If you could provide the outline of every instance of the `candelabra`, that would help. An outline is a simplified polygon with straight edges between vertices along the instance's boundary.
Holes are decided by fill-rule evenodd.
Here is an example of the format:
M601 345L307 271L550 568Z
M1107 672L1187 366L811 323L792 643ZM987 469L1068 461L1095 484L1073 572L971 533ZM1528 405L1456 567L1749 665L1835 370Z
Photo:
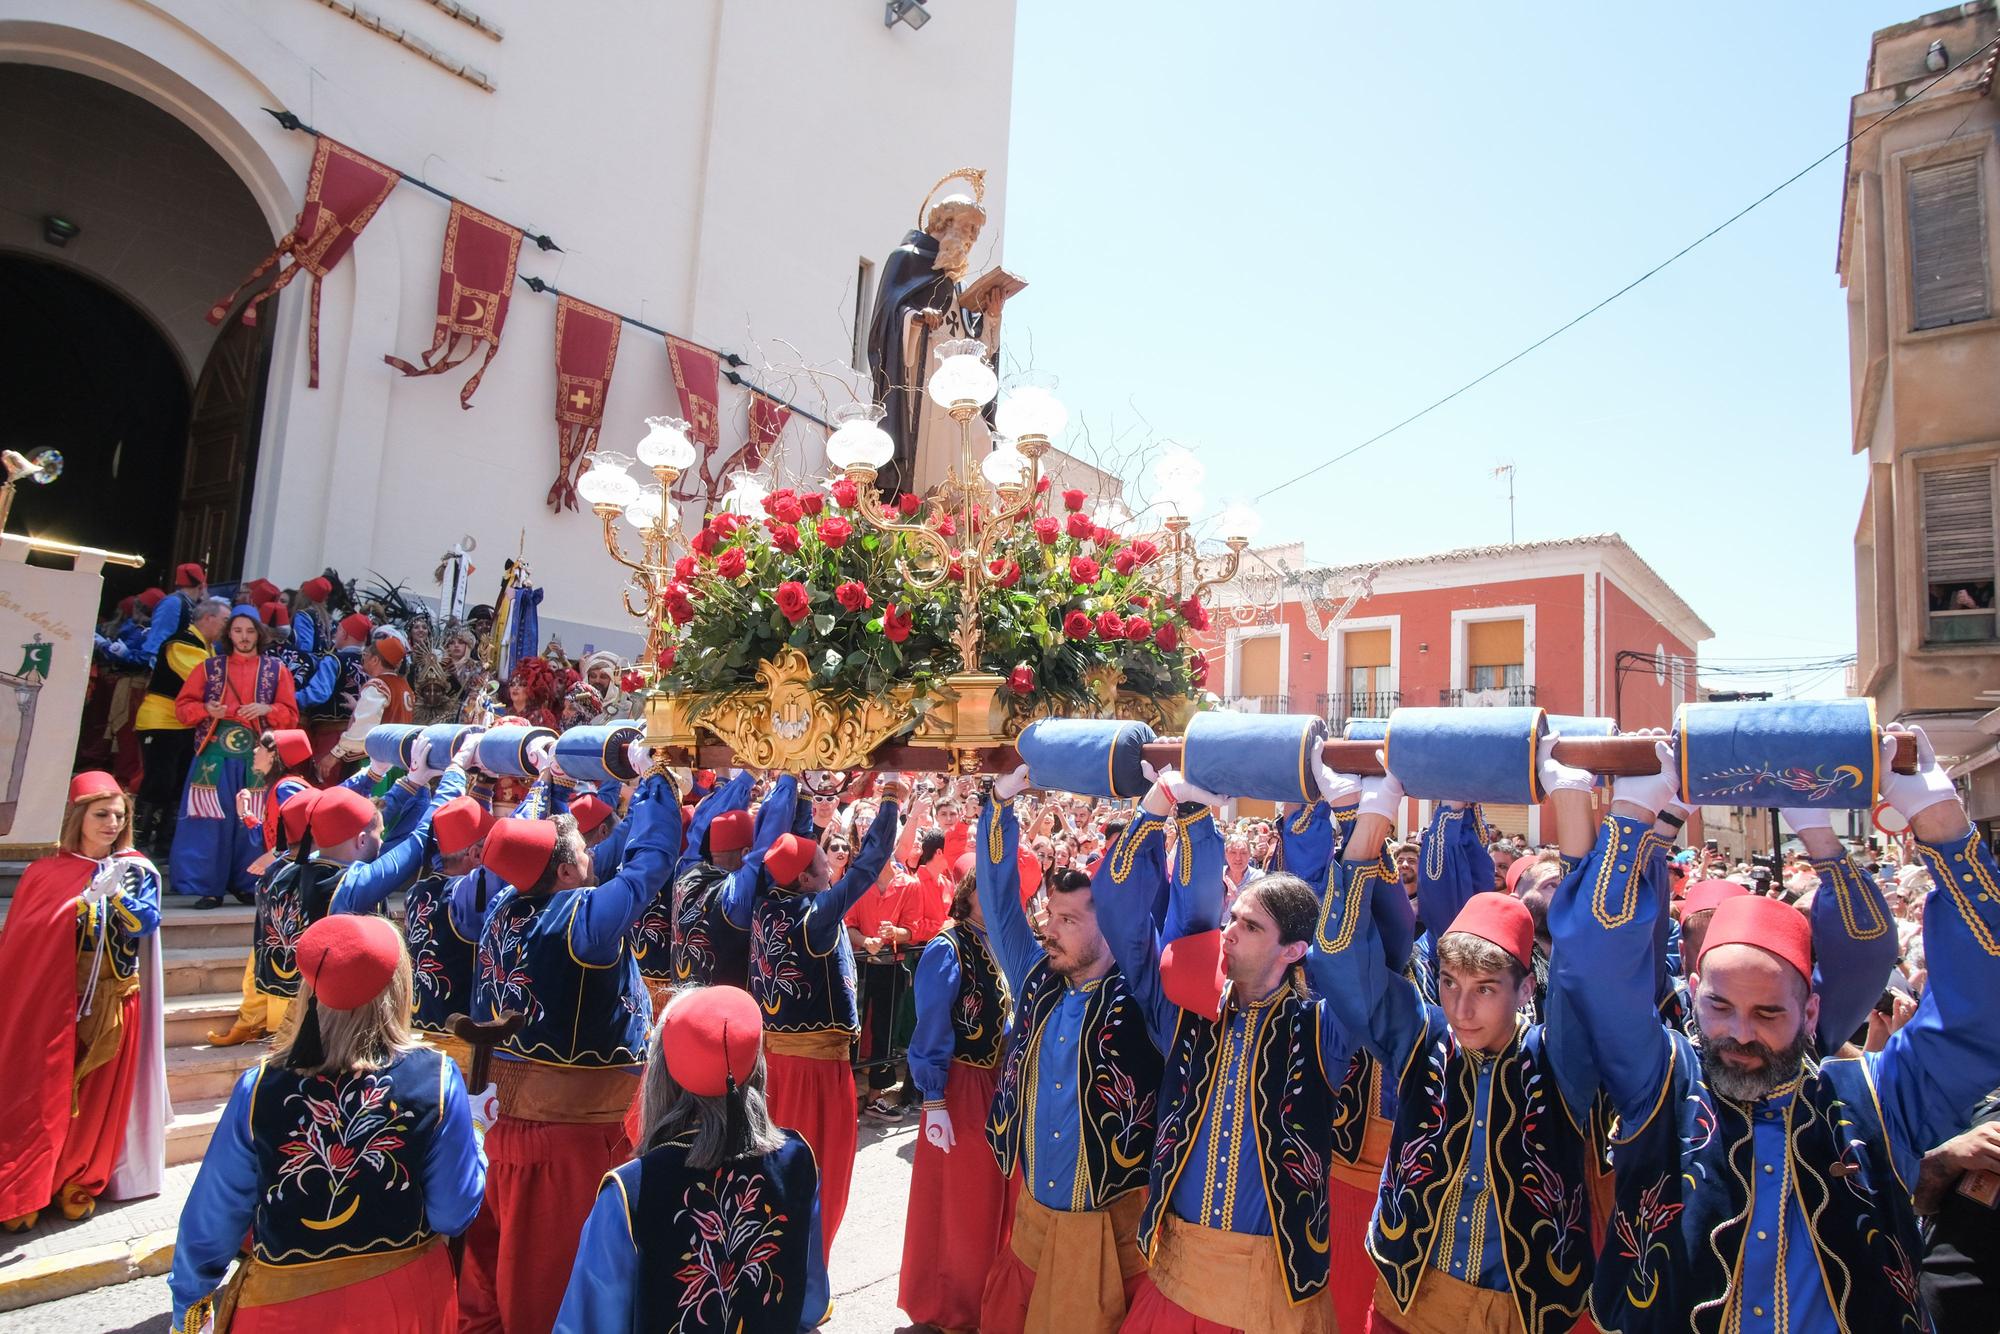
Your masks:
M1161 528L1141 537L1157 547L1160 555L1146 567L1148 583L1179 607L1191 598L1202 599L1209 591L1236 578L1244 552L1261 525L1260 515L1244 504L1231 504L1220 518L1226 552L1205 555L1192 532L1192 516L1203 508L1200 487L1206 473L1202 464L1188 451L1176 448L1161 458L1154 468L1153 492L1165 511Z
M675 417L647 418L648 434L636 447L636 457L600 450L592 454L591 468L578 479L577 491L602 521L604 548L613 559L634 573L622 595L626 611L647 623L646 652L638 668L650 683L656 676L665 642L665 600L675 561L682 550L675 531L677 514L670 495L675 481L696 461L696 449L687 436L688 423ZM637 533L641 550L636 558L626 555L617 525L621 516ZM648 469L657 481L645 486L627 470L635 461Z

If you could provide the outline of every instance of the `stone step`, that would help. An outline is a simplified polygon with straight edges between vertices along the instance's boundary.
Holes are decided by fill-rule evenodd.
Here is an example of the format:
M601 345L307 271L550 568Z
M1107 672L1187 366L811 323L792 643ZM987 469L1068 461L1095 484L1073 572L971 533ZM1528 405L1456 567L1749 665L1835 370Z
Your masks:
M208 1031L228 1029L236 1014L241 1000L239 990L164 997L165 1044L168 1049L206 1044Z
M248 942L235 945L177 948L163 953L163 992L167 998L227 992L240 993L243 966L249 952Z
M215 1048L204 1043L195 1046L169 1048L164 1055L171 1102L177 1105L199 1099L226 1098L240 1073L254 1064L266 1051L261 1043L252 1043L230 1048Z
M208 910L196 910L183 900L171 898L163 910L160 929L162 949L168 951L186 947L232 946L245 951L249 949L254 929L255 908L228 900L223 906Z
M218 1123L227 1099L226 1095L176 1100L173 1106L173 1117L166 1128L166 1161L169 1166L198 1160L203 1157Z

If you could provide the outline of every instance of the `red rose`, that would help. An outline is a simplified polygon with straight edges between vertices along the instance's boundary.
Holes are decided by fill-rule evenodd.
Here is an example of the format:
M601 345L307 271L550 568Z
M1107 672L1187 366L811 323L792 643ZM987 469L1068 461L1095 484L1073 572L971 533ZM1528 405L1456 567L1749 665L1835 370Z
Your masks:
M883 634L892 642L900 643L908 639L912 629L912 619L906 611L892 603L885 607L883 615Z
M872 599L863 585L856 581L849 580L842 583L835 588L835 598L847 611L858 611L872 607Z
M1136 562L1132 552L1128 549L1122 549L1115 554L1112 560L1112 566L1119 575L1130 575L1134 570Z
M1031 693L1034 687L1034 673L1028 665L1018 665L1010 674L1008 682L1009 688L1015 693L1025 695Z
M732 580L741 577L747 570L747 557L742 549L732 547L722 552L716 561L716 571L721 577Z
M897 508L904 517L914 516L920 508L922 503L921 499L913 494L905 492L897 496Z
M676 657L676 646L670 644L661 649L657 657L658 668L663 672L671 671ZM635 681L635 684L627 689L638 689L638 682Z
M1135 643L1141 643L1152 637L1153 627L1145 617L1135 615L1125 622L1124 630L1126 639Z
M685 588L677 583L670 583L664 591L663 600L670 619L677 626L686 624L694 618L694 609Z
M1172 622L1160 624L1154 635L1154 643L1161 651L1170 653L1175 651L1179 646L1178 632Z
M693 578L696 570L696 563L693 556L684 556L676 561L674 571L676 578L684 581Z
M1066 522L1066 531L1071 538L1081 541L1090 541L1095 529L1088 516L1078 513L1071 513Z
M941 537L954 537L957 533L955 518L949 514L940 516L935 530Z
M1076 583L1085 585L1094 584L1101 575L1101 568L1096 560L1085 557L1077 556L1070 559L1068 568L1071 577Z
M1208 666L1206 657L1201 654L1194 654L1189 661L1189 672L1191 683L1198 688L1205 683L1208 673Z
M1153 599L1149 596L1141 594L1142 595L1135 595L1130 599L1131 603L1134 607L1146 608L1151 608L1153 604Z
M834 481L830 489L835 504L843 508L854 508L858 501L858 487L854 482L844 479Z
M1043 475L1038 478L1036 484L1036 490L1037 494L1046 494L1052 489L1052 480L1049 476Z
M815 492L798 495L797 499L805 514L809 516L817 516L823 512L826 498L823 493Z
M773 546L787 554L795 554L800 548L800 535L797 528L786 524L778 524L774 522L771 533Z
M1111 529L1100 526L1093 527L1092 540L1101 548L1108 548L1116 544L1118 540L1117 536Z
M768 506L772 518L785 524L797 524L804 516L804 511L796 498L788 493L775 498Z
M694 536L690 543L691 549L698 554L705 557L711 555L715 548L716 540L714 535L706 526Z
M1190 596L1180 607L1181 618L1195 631L1207 631L1210 627L1208 613L1196 596Z
M1018 563L1010 559L1000 558L990 562L989 570L998 586L1004 588L1010 588L1016 585L1021 577L1022 571Z
M1159 550L1156 544L1143 538L1135 541L1132 545L1131 550L1139 564L1149 564L1159 556Z
M1068 489L1061 494L1065 510L1073 513L1081 511L1087 499L1087 495L1085 491L1078 489Z
M1080 610L1073 610L1066 615L1063 622L1063 630L1066 637L1073 639L1087 638L1091 631L1092 623L1088 615Z
M781 488L765 494L760 503L767 515L775 515L776 509L781 501L792 499L795 494L793 488Z
M844 545L853 532L852 525L846 520L837 516L830 516L820 520L817 527L817 536L822 543L831 548L838 548Z
M1035 535L1043 545L1052 545L1059 539L1060 529L1057 520L1052 517L1044 517L1034 521L1033 528Z
M948 578L956 582L963 582L965 575L964 568L959 560L955 559L950 562L948 570Z
M1121 638L1124 633L1124 622L1114 611L1106 610L1097 617L1095 624L1100 637L1107 640Z
M746 521L740 516L733 513L725 512L716 515L709 521L708 528L718 539L725 539L735 533Z
M778 586L774 595L779 610L791 621L796 623L804 619L810 612L810 597L805 586L797 581L785 581Z

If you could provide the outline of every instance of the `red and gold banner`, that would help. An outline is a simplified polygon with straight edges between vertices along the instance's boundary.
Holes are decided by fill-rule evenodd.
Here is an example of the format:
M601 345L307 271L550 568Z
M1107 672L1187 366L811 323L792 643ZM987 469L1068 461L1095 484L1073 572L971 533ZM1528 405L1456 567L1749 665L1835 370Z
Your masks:
M546 498L553 510L580 508L574 485L583 458L596 446L604 412L605 399L616 359L623 322L616 314L562 294L557 302L555 348L557 379L556 417L559 434L559 473Z
M484 361L460 391L461 408L469 408L471 397L498 349L510 299L523 234L519 229L454 200L447 228L440 271L435 335L432 345L423 355L421 368L390 355L384 361L408 376L435 375L468 361L482 341L488 344Z
M293 227L245 281L210 309L208 321L217 325L226 318L242 291L258 281L286 256L293 262L245 305L241 318L245 325L255 325L258 305L288 285L302 270L312 276L309 323L310 387L318 387L318 326L323 277L342 261L398 180L399 172L323 135L317 141L306 188L304 203Z
M737 470L755 471L761 467L772 446L787 424L793 409L752 390L750 398L749 435L746 444L713 471L713 478L706 478L706 495L712 502L721 488L721 481Z
M719 353L668 334L666 341L671 368L684 419L689 423L688 435L700 452L697 467L689 470L675 489L681 497L712 496L712 461L719 442Z

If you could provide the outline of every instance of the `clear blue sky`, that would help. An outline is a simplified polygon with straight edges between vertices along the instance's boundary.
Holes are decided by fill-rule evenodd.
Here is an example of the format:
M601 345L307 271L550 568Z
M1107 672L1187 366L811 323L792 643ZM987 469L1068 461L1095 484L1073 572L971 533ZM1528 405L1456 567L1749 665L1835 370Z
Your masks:
M1644 271L1843 139L1849 98L1860 89L1873 30L1926 13L1917 3L1788 3L1692 7L1588 4L1020 2L1006 216L1005 263L1032 283L1007 311L1010 356L1061 376L1059 391L1100 440L1125 427L1186 443L1208 463L1211 508L1254 493L1370 435L1488 368ZM1304 538L1312 561L1338 563L1508 540L1506 487L1491 468L1516 464L1520 541L1618 531L1715 629L1703 659L1831 656L1854 651L1852 541L1864 471L1850 451L1845 296L1834 271L1841 165L1837 157L1665 272L1513 368L1389 439L1264 502L1263 542Z

